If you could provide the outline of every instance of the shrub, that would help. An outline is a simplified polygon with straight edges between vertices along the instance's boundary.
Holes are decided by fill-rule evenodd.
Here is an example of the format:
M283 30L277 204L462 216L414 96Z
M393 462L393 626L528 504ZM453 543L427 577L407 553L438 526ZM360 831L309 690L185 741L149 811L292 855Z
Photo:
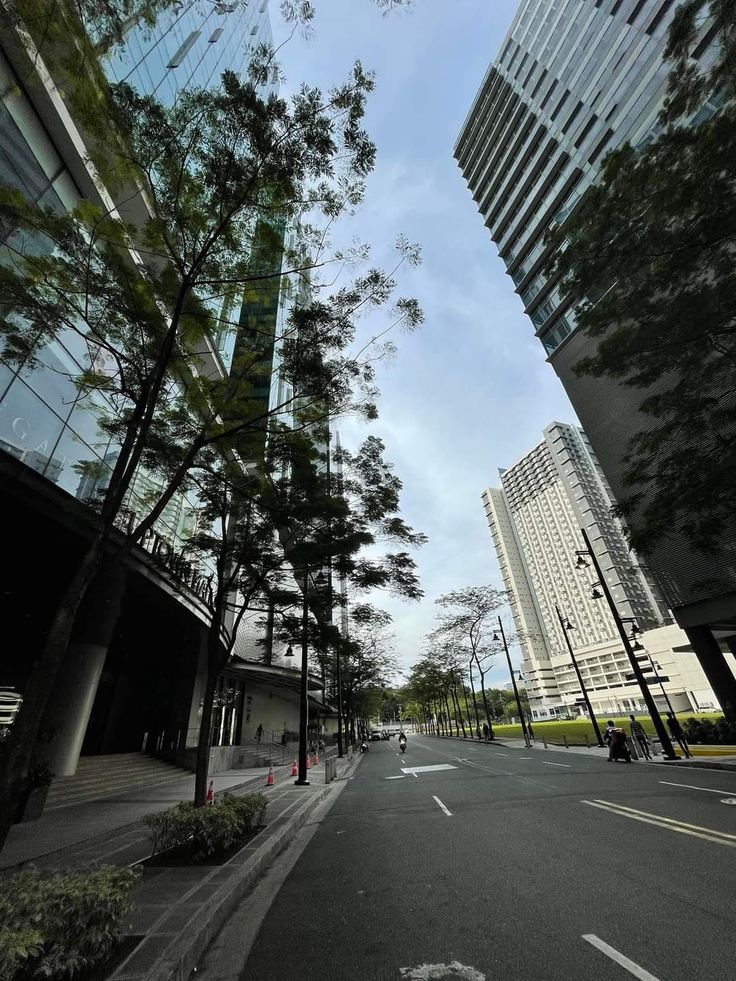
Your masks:
M133 909L129 894L139 877L139 872L105 866L89 871L74 871L62 873L47 873L30 866L17 873L4 877L0 886L0 976L6 981L29 981L33 979L68 978L104 960L120 937L121 922Z
M683 726L684 730L689 741L694 743L711 744L736 744L736 725L721 717L714 721L707 719L697 719L691 718L687 719Z
M181 802L169 810L145 816L143 820L148 827L154 853L176 848L186 849L194 863L226 851L253 826L256 817L266 810L267 798L261 792L237 797L225 794L209 806L197 807L192 802Z

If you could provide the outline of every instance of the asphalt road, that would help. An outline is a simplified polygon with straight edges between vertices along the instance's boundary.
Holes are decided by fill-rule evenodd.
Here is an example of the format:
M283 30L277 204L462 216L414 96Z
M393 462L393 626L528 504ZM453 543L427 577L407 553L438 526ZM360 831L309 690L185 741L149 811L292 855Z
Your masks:
M241 977L245 981L399 981L403 979L540 979L642 979L646 981L732 981L736 977L734 887L736 864L736 807L721 801L736 796L736 774L635 763L628 765L561 751L528 750L411 736L406 756L399 756L395 740L375 744L289 874L264 919ZM449 768L405 773L401 769L432 766Z

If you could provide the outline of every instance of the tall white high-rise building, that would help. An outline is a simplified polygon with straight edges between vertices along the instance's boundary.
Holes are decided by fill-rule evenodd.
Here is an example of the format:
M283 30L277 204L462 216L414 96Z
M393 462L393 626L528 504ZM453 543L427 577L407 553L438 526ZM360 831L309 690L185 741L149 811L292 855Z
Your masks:
M652 423L639 409L644 393L613 379L579 374L575 366L595 351L597 341L577 330L576 299L560 288L547 231L564 224L588 189L598 182L607 153L627 143L640 150L657 137L671 64L664 60L668 30L682 0L521 0L502 46L484 76L458 136L453 153L479 211L552 366L562 382L615 495L622 499L630 492L625 476L630 438ZM667 597L675 619L685 631L723 705L736 704L736 682L722 649L736 650L736 535L731 531L722 540L718 557L697 554L683 535L669 534L648 557L648 564ZM691 62L707 70L717 56L721 39L707 2L697 12L696 35L690 51ZM693 108L687 124L696 125L717 114L729 96L724 87Z
M500 471L500 488L489 488L482 494L490 530L503 577L510 598L517 634L524 658L523 669L534 718L541 718L578 712L582 695L571 661L557 611L574 626L568 633L595 711L610 712L639 710L644 703L637 685L629 678L631 666L604 598L593 599L591 571L575 569L576 550L585 548L580 529L585 527L620 614L636 623L656 647L658 656L673 652L662 643L660 630L669 619L668 612L629 548L621 524L611 513L615 502L584 432L575 426L555 422L546 428L542 442L511 467ZM690 682L702 695L686 699L690 708L707 700L707 684L700 678ZM677 668L668 668L668 674L677 674L672 694L686 690ZM684 655L688 650L684 634L677 639Z

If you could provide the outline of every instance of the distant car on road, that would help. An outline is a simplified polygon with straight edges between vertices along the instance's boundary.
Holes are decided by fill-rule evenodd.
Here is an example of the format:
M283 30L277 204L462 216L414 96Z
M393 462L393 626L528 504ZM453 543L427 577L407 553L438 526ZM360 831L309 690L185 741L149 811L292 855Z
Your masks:
M370 731L370 741L380 741L382 738L381 732L377 730Z

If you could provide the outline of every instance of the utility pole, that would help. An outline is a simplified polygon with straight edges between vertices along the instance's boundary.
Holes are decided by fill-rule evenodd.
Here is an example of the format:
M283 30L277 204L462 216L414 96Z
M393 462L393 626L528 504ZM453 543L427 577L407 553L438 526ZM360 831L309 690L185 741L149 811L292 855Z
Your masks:
M634 653L623 623L614 602L600 564L594 552L589 538L585 530L581 527L581 531L586 547L584 553L578 552L578 558L579 564L586 565L581 560L582 554L587 554L593 563L598 579L598 584L602 589L631 665L633 673L642 693L644 700L662 746L664 757L668 759L677 759L670 737L666 730L640 665Z
M517 686L509 651L502 622L499 615L498 620L499 628L511 677L512 684L519 714L526 747L531 749L531 744Z
M565 622L557 605L554 605L557 615L566 643L571 660L576 673L583 697L585 701L598 743L600 747L604 747L604 741L597 720L593 711L592 705L574 654L568 632L572 627L569 621Z

